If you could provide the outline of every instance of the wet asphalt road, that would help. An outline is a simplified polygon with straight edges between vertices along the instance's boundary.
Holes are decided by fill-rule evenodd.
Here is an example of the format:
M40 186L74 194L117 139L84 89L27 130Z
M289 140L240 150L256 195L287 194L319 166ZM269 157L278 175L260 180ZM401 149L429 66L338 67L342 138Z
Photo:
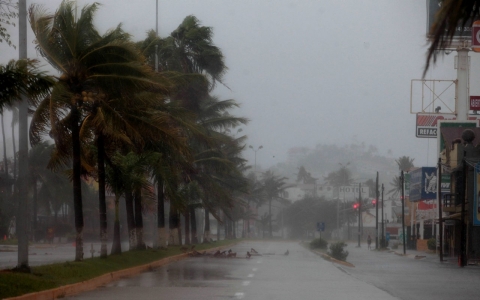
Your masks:
M369 284L355 278L338 269L336 265L326 261L302 247L296 242L245 242L232 247L233 251L238 253L238 258L232 258L194 257L162 267L135 277L118 281L96 290L78 295L69 299L194 299L198 300L209 299L274 299L278 300L307 299L346 299L385 300L396 299L385 292ZM249 248L255 248L263 256L253 256L249 259L243 258ZM284 253L288 249L290 254L286 257Z
M463 300L480 299L480 266L469 266L462 268L458 267L456 258L452 257L441 263L437 255L407 250L405 256L400 256L388 251L368 251L366 245L356 249L355 244L349 244L348 248L350 253L348 259L356 268L341 267L345 272L362 281L386 291L391 295L403 300L439 300L448 299ZM397 249L397 253L403 254L403 249Z
M354 264L355 269L326 261L302 247L296 242L274 242L246 241L231 248L239 255L234 259L225 259L209 257L191 258L164 266L153 271L141 274L135 277L118 281L96 290L78 295L71 299L208 299L370 299L434 300L453 299L478 299L480 294L480 266L457 267L455 258L451 258L449 262L440 263L436 255L407 250L407 256L400 256L388 251L369 251L365 245L358 249L353 243L346 248L349 252L348 261ZM46 245L31 248L30 264L34 265L56 261L73 260L74 250L72 245ZM0 252L0 265L15 265L17 254L13 252ZM244 254L252 248L265 255L245 259ZM421 259L415 259L415 255L422 255ZM289 256L283 255L288 248Z

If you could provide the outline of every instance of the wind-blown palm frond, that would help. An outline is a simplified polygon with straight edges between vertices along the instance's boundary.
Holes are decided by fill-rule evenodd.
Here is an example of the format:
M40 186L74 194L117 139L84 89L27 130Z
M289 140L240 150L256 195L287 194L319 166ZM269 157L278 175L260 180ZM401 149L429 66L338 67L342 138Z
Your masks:
M0 111L1 113L6 106L11 106L15 101L19 100L22 95L26 96L33 105L40 99L47 95L54 83L53 78L38 70L38 61L29 59L26 60L10 61L5 65L0 65Z
M429 68L431 61L436 62L438 49L443 49L449 45L456 31L457 27L471 26L471 22L479 18L480 14L480 1L476 0L442 0L440 8L435 17L433 25L430 29L430 36L432 36L427 54L426 64L424 70L424 76Z

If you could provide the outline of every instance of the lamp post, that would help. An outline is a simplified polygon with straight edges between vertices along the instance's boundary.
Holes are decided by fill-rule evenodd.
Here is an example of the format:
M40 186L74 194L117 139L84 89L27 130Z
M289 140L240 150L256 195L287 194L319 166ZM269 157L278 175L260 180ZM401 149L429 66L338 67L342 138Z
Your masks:
M249 145L249 148L253 150L255 154L254 167L254 180L256 184L256 156L258 151L264 148L263 147L261 144L256 150L252 145ZM247 236L250 237L250 216L248 213L247 218ZM250 200L249 198L247 202L248 212L250 212Z
M261 145L256 149L251 145L249 145L249 148L253 150L255 154L255 158L254 169L255 179L256 177L256 155L259 150L263 149L263 146Z

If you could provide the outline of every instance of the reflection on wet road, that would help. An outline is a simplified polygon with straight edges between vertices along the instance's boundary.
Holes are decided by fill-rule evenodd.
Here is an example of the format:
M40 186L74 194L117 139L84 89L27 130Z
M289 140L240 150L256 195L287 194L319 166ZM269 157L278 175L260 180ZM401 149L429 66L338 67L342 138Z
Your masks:
M296 242L272 241L274 242L248 241L233 246L232 251L237 253L237 258L193 257L170 264L132 278L123 279L96 290L78 295L71 299L193 299L197 300L208 299L303 299L350 299L386 300L395 299L383 291L356 279L339 270L336 266L305 249ZM246 259L246 252L255 249L259 254ZM286 250L289 250L289 255L285 255Z

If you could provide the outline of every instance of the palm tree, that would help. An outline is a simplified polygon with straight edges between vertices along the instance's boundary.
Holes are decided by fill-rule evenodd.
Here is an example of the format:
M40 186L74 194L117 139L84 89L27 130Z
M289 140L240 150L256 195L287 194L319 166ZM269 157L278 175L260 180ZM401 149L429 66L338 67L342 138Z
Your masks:
M51 95L39 104L32 121L31 136L32 143L39 142L50 126L49 133L56 142L56 156L62 158L61 163L68 163L71 157L73 164L73 186L76 238L76 250L75 261L83 260L83 219L81 185L81 173L88 172L86 164L82 164L82 143L89 143L80 139L83 134L81 127L89 110L96 106L97 102L103 99L120 99L133 101L131 95L140 90L150 88L156 85L151 79L150 69L142 64L143 59L129 39L128 35L119 26L103 35L99 34L93 24L93 18L99 4L87 5L82 9L79 19L75 19L75 4L70 1L63 1L57 11L52 15L47 15L41 7L32 5L29 11L30 23L36 38L37 50L61 75L53 88ZM132 107L135 103L129 102Z
M271 171L267 171L262 174L262 179L264 188L265 196L268 202L269 206L269 216L268 220L269 226L269 237L271 238L273 237L272 230L272 218L271 205L273 200L278 200L285 189L287 187L285 181L288 178L284 177L280 177L276 175Z
M11 106L16 102L20 103L22 119L19 127L20 137L20 147L19 152L22 159L21 175L17 183L17 189L20 193L19 198L19 208L23 207L26 203L27 177L28 167L27 116L27 101L34 103L47 94L53 84L53 79L37 69L38 62L34 60L24 59L16 61L11 61L4 65L0 65L0 114L6 106ZM29 271L28 258L28 241L26 225L26 213L23 209L19 209L17 219L19 226L17 229L19 233L18 235L19 241L17 269L22 270ZM20 16L21 29L26 28L24 14L26 5L26 1L20 1ZM20 45L21 58L26 58L26 47L23 41ZM21 30L20 35L20 40L22 40L22 34L26 34L26 30ZM27 99L21 101L22 96ZM1 32L0 36L3 36Z
M414 165L413 163L414 159L407 156L401 156L403 157L399 157L399 159L395 160L399 168L399 170L406 172L409 172L413 167L414 169Z
M26 95L32 105L47 95L47 94L54 83L54 79L38 69L38 60L28 59L16 60L18 61L10 60L6 65L0 65L0 111L3 111L7 107L12 107L20 98L22 95Z
M432 37L430 41L430 46L428 50L427 59L423 74L425 75L430 65L431 61L435 62L437 57L437 49L443 49L449 45L455 33L458 26L464 27L465 25L470 26L472 21L478 19L480 15L480 0L474 0L468 1L464 0L460 1L456 0L443 0L440 8L435 17L434 23L430 29L430 34Z
M15 47L15 45L11 42L10 38L10 34L8 32L7 28L4 27L4 25L15 25L15 23L11 20L16 18L18 15L18 4L12 0L0 0L0 42L4 41L10 46Z

